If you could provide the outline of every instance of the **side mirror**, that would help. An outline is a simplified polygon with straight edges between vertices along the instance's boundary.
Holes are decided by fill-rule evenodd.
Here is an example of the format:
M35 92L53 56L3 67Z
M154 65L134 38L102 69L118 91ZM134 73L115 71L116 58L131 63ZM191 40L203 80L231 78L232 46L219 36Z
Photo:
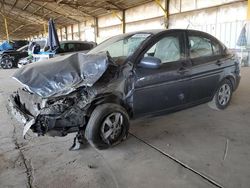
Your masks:
M139 67L151 69L156 69L160 68L160 67L162 63L160 59L155 57L149 56L148 57L144 57L140 62L138 65Z

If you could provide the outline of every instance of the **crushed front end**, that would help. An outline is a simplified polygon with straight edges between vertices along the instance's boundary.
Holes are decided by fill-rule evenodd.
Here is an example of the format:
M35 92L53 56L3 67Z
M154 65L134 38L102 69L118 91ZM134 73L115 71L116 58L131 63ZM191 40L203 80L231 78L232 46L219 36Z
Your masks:
M23 136L30 129L39 135L47 134L53 136L64 136L72 132L77 132L81 129L84 129L85 123L86 125L85 113L90 103L91 96L90 92L86 92L84 88L78 90L66 96L48 99L44 99L39 96L35 94L30 92L24 88L22 88L10 96L9 103L10 110L16 119L24 125Z
M95 95L91 91L92 86L100 79L107 69L110 63L110 58L107 53L103 53L92 55L88 55L80 53L76 53L33 64L23 67L16 72L13 76L14 79L21 83L24 87L19 89L10 96L9 103L10 111L20 122L24 124L23 136L30 129L39 135L48 134L54 136L63 136L69 133L78 131L85 126L86 122L84 113L91 100Z

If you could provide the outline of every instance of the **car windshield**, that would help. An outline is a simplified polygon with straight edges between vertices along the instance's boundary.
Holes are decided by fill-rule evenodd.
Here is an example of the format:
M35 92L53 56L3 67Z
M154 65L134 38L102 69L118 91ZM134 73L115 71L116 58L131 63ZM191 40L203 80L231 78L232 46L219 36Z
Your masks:
M148 38L148 37L152 35L148 33L136 33L138 34L126 35L121 35L113 37L105 41L96 47L92 50L87 53L90 54L95 54L101 52L108 51L110 55L112 58L123 57L127 57L133 54L140 44Z

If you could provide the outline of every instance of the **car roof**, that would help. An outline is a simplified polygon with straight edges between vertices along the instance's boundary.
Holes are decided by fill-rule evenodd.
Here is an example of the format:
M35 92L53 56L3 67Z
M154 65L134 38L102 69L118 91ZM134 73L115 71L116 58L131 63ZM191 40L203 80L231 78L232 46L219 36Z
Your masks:
M116 35L119 36L128 36L136 34L144 33L148 33L154 35L156 35L161 33L176 32L174 31L179 32L181 32L179 31L185 32L187 31L195 33L199 33L203 35L207 36L212 39L217 41L218 42L225 48L225 45L219 41L216 37L210 34L203 31L191 29L153 29L151 30L144 30L133 32L128 33L124 34Z
M70 40L66 40L68 41L63 41L59 42L62 44L67 43L82 43L84 44L89 43L93 43L88 41L84 41Z
M172 31L170 32L179 31L185 31L198 32L208 34L208 33L202 31L190 29L153 29L149 30L143 30L132 32L127 33L123 34L119 34L122 35L130 35L142 33L149 33L154 35L164 32L168 32ZM117 36L119 36L118 34Z

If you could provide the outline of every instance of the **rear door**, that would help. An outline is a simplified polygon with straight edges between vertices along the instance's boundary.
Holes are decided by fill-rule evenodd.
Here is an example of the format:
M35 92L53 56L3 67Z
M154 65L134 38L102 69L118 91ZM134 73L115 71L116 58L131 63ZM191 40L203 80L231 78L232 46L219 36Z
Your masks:
M222 57L222 47L217 40L208 35L201 32L195 31L188 31L189 51L189 57L192 64L192 85L191 96L192 96L191 100L196 101L206 99L212 97L220 80L223 75L223 68L221 59Z
M183 105L189 101L188 89L190 85L186 78L188 77L190 70L190 65L186 62L185 55L185 50L184 33L180 31L171 34L167 34L161 37L152 44L143 56L153 56L159 58L162 62L162 66L158 69L152 69L136 67L135 73L136 75L135 89L133 99L134 108L134 112L135 116L145 115L145 114L157 112L162 111L173 108Z

